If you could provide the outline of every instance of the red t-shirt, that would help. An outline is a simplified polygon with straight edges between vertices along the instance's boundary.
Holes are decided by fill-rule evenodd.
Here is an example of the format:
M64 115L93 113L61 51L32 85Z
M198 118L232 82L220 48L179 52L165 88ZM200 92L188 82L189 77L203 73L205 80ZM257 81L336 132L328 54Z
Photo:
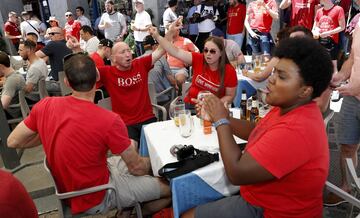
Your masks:
M103 58L96 52L94 52L94 53L90 55L90 56L95 63L96 67L106 66L105 65Z
M233 7L229 7L227 17L227 33L230 34L238 34L243 32L244 26L244 22L246 14L246 5L244 4L240 4L240 2L237 6Z
M340 26L340 22L339 21L344 18L344 12L342 8L340 6L334 5L331 9L327 10L324 10L324 8L320 8L317 12L315 18L316 23L317 21L317 25L320 29L320 33L335 29L336 28ZM330 36L337 44L339 41L339 34L337 33Z
M23 217L30 218L38 218L37 210L31 198L25 188L18 179L11 174L0 169L0 213L1 217L6 217L19 218Z
M68 39L67 36L70 35L71 35L77 38L77 40L80 40L80 34L81 24L80 22L76 20L71 20L73 21L66 22L64 29L65 31L65 37L66 41Z
M17 36L21 35L21 33L17 25L14 23L10 21L7 21L4 26L4 31L8 33L9 35L13 36ZM20 39L11 39L11 42L12 40L13 44L15 44L20 42Z
M258 206L264 209L264 217L274 217L279 218L284 217L322 217L322 213L323 207L322 203L323 189L328 175L329 163L329 151L326 133L322 117L320 111L315 102L301 106L281 116L279 107L272 109L259 123L252 132L249 138L246 150L257 162L275 177L274 180L253 185L242 185L240 191L242 197L248 202L253 205Z
M315 6L319 4L319 0L292 0L292 11L290 23L291 26L296 26L298 25L303 26L310 30L312 29L314 20L315 12Z
M56 97L46 98L35 105L32 109L30 114L24 121L25 125L33 131L38 132L46 155L47 160L60 192L65 192L78 190L108 183L110 174L107 165L107 151L110 149L113 154L119 154L126 150L130 144L126 127L120 117L115 113L101 108L89 101L81 100L71 96L65 97ZM101 203L105 195L105 190L84 196L72 198L69 203L70 203L73 214L85 211Z
M187 103L192 103L190 98L197 98L198 92L203 90L207 90L218 96L220 98L225 95L225 88L232 88L237 86L237 77L235 69L229 64L226 64L225 68L224 87L220 91L218 95L218 93L220 86L220 74L218 70L212 72L208 67L204 65L204 56L202 53L198 53L192 52L192 60L193 74L192 83L189 90L188 95L183 99Z
M272 24L272 20L273 20L269 13L270 12L267 12L264 6L260 6L258 2L254 1L249 3L249 5L247 9L247 14L249 18L249 22L251 29L255 29L263 33L269 33L271 29ZM264 0L264 3L268 5L268 7L274 11L278 12L278 8L275 0Z
M143 122L154 117L154 116L150 99L148 92L148 74L152 67L152 55L145 55L147 56L140 57L133 60L131 65L131 69L127 71L120 71L114 66L109 66L99 67L100 76L100 80L99 82L103 84L111 97L112 109L114 112L119 114L127 125L131 125Z

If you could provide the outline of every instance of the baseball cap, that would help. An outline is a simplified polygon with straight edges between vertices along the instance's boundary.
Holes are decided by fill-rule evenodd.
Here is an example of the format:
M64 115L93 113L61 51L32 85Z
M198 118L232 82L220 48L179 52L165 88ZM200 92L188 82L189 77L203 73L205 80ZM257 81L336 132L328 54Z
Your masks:
M115 5L114 4L114 2L112 0L108 0L104 3L107 4Z
M101 39L99 43L99 46L105 46L111 48L113 47L113 42L111 40L107 39Z
M144 46L148 45L152 45L151 46L159 43L150 35L147 35L144 39L143 44Z
M64 14L66 15L64 16L73 15L72 12L68 11Z
M134 3L138 3L136 2L144 4L144 1L142 0L134 0Z
M21 14L21 16L29 15L29 12L27 11L22 11Z

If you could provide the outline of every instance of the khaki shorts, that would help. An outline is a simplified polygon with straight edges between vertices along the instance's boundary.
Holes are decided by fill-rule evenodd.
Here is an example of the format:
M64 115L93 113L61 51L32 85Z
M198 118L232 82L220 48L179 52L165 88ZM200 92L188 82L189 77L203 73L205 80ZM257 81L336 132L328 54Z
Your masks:
M155 177L149 176L134 176L129 173L126 165L124 161L118 156L108 158L108 166L110 173L110 179L109 183L113 185L116 189L117 195L112 190L108 190L104 198L103 202L96 206L88 210L86 213L91 214L102 214L106 213L110 210L116 208L120 210L127 207L134 206L136 202L145 202L160 199L160 184L159 180Z

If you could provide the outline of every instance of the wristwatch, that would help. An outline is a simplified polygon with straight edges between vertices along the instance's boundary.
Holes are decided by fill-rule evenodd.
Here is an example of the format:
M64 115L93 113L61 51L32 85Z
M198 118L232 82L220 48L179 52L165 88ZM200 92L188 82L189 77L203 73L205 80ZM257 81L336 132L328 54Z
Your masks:
M213 123L213 125L215 128L216 130L217 128L218 127L222 125L230 125L230 121L228 119L224 118L223 118L221 119L220 119L217 121Z

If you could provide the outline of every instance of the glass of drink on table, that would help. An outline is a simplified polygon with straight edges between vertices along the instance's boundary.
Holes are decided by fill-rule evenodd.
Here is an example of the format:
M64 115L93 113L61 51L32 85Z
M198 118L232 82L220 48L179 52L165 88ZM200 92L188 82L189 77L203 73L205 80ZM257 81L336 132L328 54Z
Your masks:
M189 110L178 111L178 116L179 130L182 137L186 138L190 136L192 136L191 135L193 131L193 121L191 115L191 111Z

